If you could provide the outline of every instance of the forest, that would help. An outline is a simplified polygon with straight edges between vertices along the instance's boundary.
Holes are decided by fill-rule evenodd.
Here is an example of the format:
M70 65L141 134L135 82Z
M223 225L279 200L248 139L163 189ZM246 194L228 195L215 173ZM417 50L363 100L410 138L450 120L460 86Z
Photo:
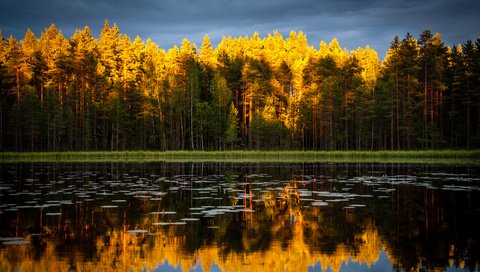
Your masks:
M425 29L418 38L408 34L394 37L384 60L380 60L376 52L368 46L349 51L342 48L337 40L320 43L318 49L308 44L306 34L292 31L287 38L276 32L262 38L258 33L243 37L224 37L214 49L207 34L199 47L185 38L180 45L164 51L149 39L145 41L122 34L116 24L110 25L107 20L97 39L88 27L78 30L68 39L53 23L37 37L29 28L22 40L0 35L0 125L1 151L174 150L370 150L471 149L480 148L480 35L476 40L450 46L445 45L440 35Z

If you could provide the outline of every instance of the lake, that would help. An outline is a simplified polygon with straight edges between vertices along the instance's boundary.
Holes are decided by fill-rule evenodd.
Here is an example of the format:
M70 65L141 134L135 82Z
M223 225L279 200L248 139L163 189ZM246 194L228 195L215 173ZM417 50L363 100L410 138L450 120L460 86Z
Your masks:
M0 164L0 271L480 271L480 167L468 165L349 163L247 163L195 163L56 163Z

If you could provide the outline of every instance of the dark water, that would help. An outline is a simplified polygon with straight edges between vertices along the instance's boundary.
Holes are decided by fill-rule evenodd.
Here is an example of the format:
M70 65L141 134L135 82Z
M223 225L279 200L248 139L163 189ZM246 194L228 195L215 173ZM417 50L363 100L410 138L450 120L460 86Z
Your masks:
M11 164L1 165L0 202L0 271L268 271L479 271L480 261L480 168L468 166L403 165L395 164L211 164L192 163L182 164L152 163L146 164Z

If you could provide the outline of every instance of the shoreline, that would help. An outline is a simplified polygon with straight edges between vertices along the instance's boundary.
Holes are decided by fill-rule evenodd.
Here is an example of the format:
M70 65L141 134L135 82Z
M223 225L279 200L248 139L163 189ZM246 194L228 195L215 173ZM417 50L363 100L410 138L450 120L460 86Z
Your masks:
M417 163L468 164L480 164L480 150L415 150L393 151L246 151L234 150L232 151L86 151L64 152L6 152L0 153L0 163L53 162L92 162L189 162L206 162L253 163L257 162L298 163L305 162L316 163L349 163Z

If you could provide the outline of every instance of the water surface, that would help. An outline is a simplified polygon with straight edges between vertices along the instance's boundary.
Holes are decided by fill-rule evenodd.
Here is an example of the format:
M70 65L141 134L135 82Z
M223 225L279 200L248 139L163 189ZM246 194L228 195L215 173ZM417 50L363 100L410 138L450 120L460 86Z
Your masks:
M480 168L473 166L326 163L304 164L158 163L105 163L99 164L34 163L1 165L0 204L0 271L145 271L418 271L478 271L480 254Z

